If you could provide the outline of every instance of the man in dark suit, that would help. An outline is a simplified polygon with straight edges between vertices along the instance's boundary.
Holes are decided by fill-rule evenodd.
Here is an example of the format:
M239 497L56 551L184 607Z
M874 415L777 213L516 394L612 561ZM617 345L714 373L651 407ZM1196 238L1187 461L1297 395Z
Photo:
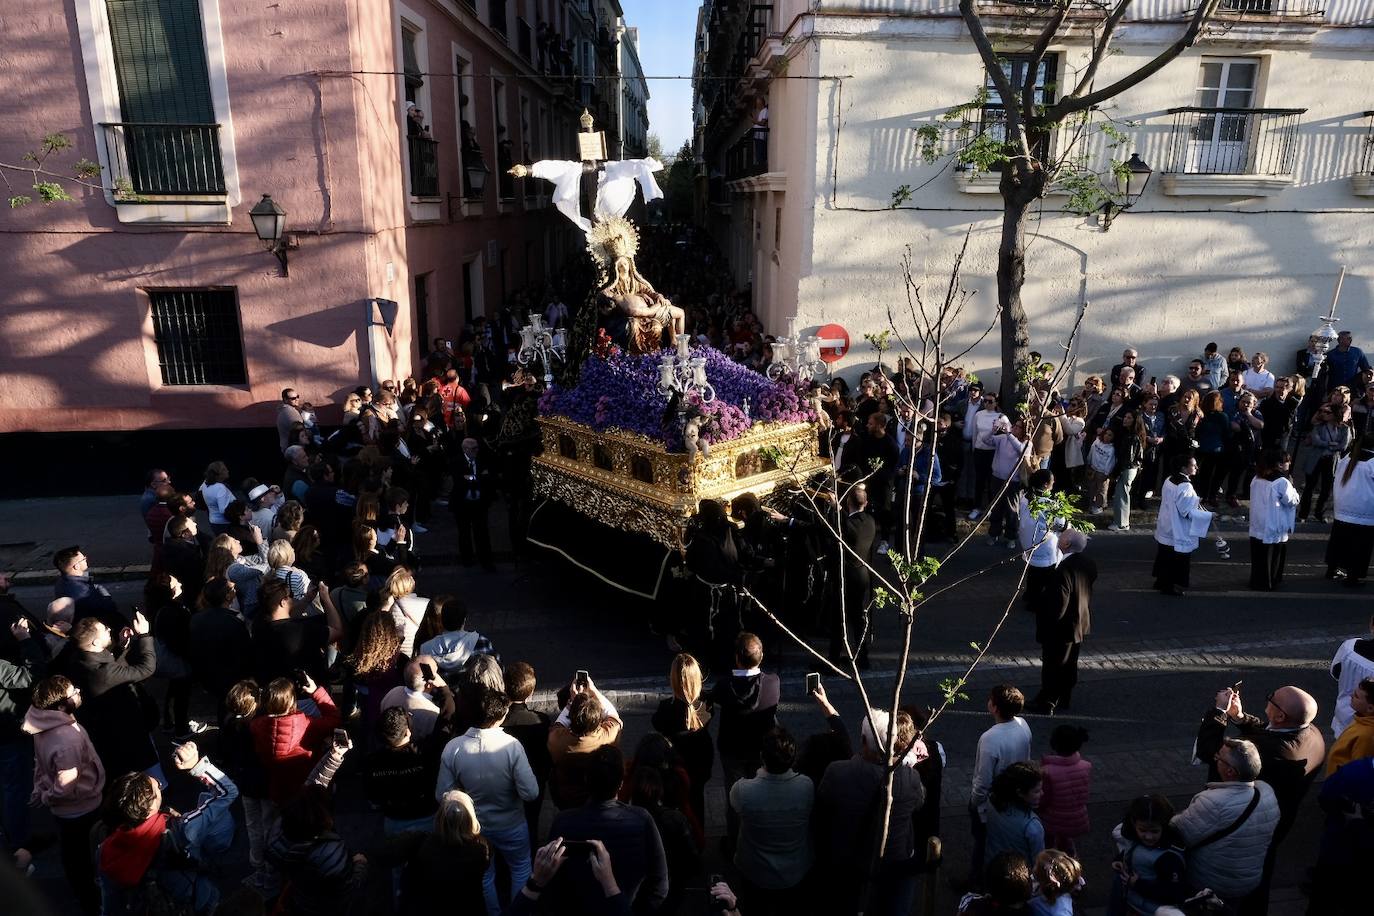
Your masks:
M1214 708L1206 713L1198 731L1194 752L1197 759L1209 761L1209 781L1218 781L1216 755L1227 735L1228 725L1235 726L1239 736L1252 742L1258 750L1262 764L1259 779L1269 784L1277 800L1280 816L1267 852L1260 886L1242 901L1239 912L1243 916L1266 914L1276 852L1295 820L1302 801L1326 760L1326 745L1320 729L1313 724L1318 708L1316 700L1303 689L1284 685L1265 698L1266 720L1244 712L1239 691L1227 687L1217 693Z
M1070 708L1071 694L1077 682L1077 667L1082 641L1090 633L1092 589L1098 573L1095 562L1081 553L1087 545L1087 537L1080 531L1070 529L1059 535L1060 551L1065 555L1056 568L1054 580L1044 594L1044 599L1035 603L1037 641L1042 647L1041 686L1037 696L1024 706L1027 712L1050 715Z
M843 575L843 589L841 594L837 576L831 625L831 659L842 666L848 665L841 622L840 604L843 600L843 622L847 625L849 648L857 653L857 662L862 669L869 666L869 652L873 639L868 623L869 608L873 595L871 574L867 564L872 563L877 535L877 525L872 514L867 512L868 494L864 485L853 485L845 496L839 530L844 545L840 552L839 562ZM860 635L866 633L860 646Z
M1122 362L1113 366L1110 373L1111 388L1122 387L1120 376L1122 368L1129 368L1133 370L1133 382L1138 385L1146 379L1145 366L1138 363L1138 354L1134 348L1125 348L1122 355Z
M892 515L893 487L900 459L900 454L896 437L889 434L889 417L882 413L873 413L868 417L862 443L862 463L861 474L866 476L866 485L868 497L880 540L886 542L890 532Z
M762 739L777 723L777 708L780 698L780 680L776 674L762 672L763 647L758 635L745 631L736 636L734 652L734 668L717 682L706 699L720 710L718 747L726 796L736 781L753 776L762 762ZM738 815L727 805L727 830L732 842L738 831Z
M478 441L470 436L462 441L461 450L453 460L452 469L454 484L449 503L458 529L459 559L464 566L473 566L475 549L476 560L488 571L494 570L489 533L489 506L497 484L494 463L490 456L482 453Z
M604 844L617 886L631 904L633 913L655 913L667 897L669 889L667 862L661 837L652 815L647 810L617 801L616 793L624 777L624 758L618 747L607 744L590 753L587 769L590 800L583 806L562 811L554 820L549 835L573 841L597 840ZM548 886L548 896L556 903L548 912L576 914L605 912L606 890L594 875L587 856L569 856Z

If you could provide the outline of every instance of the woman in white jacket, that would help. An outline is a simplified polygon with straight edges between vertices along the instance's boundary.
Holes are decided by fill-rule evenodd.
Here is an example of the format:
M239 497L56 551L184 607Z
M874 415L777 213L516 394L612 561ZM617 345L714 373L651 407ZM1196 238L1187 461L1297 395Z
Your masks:
M1155 577L1155 588L1165 594L1183 597L1190 582L1190 554L1197 549L1200 538L1207 531L1212 519L1212 513L1202 509L1200 500L1191 480L1197 472L1197 459L1189 452L1176 459L1174 473L1166 480L1161 493L1161 501L1155 536L1158 546L1152 572Z
M1334 474L1335 518L1326 550L1327 578L1336 578L1343 572L1346 586L1356 587L1361 585L1368 574L1374 546L1374 459L1374 433L1366 433L1353 452L1337 461Z
M1286 558L1286 544L1295 526L1296 508L1301 498L1285 473L1287 462L1285 455L1277 449L1266 449L1259 457L1255 476L1251 482L1249 504L1250 510L1249 533L1251 561L1250 589L1269 591L1277 589L1282 582Z

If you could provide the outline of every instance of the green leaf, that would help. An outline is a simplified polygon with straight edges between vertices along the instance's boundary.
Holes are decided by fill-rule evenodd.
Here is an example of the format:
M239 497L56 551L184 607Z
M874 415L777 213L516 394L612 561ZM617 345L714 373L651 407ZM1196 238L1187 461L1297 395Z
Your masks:
M892 192L889 209L895 209L904 204L910 201L913 195L913 191L910 185L904 184Z
M42 142L43 147L50 151L58 151L68 149L73 146L72 140L63 133L57 132L45 135Z
M13 209L17 209L26 205L32 202L32 198L25 195L16 195L8 198L9 206Z
M73 165L74 173L78 178L85 179L93 178L101 174L101 168L99 164L83 157Z
M39 197L45 204L60 201L72 201L73 199L59 183L50 181L38 181L33 186L34 190L38 192Z

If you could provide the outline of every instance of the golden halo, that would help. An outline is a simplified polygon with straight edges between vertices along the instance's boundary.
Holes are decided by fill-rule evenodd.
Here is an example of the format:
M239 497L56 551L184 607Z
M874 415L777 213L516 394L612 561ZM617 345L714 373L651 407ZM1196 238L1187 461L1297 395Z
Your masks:
M623 257L635 258L639 243L639 235L636 227L631 221L623 217L612 217L598 222L587 235L587 249L603 272L616 260Z

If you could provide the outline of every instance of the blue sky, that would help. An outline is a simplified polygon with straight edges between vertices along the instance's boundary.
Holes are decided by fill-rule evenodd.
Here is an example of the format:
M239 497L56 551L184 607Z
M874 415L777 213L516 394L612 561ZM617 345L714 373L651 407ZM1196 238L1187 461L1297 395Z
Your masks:
M622 0L626 24L639 28L639 54L646 76L691 76L694 50L696 21L699 3L688 0ZM692 132L692 90L690 80L649 80L649 129L660 136L665 154L675 154Z

